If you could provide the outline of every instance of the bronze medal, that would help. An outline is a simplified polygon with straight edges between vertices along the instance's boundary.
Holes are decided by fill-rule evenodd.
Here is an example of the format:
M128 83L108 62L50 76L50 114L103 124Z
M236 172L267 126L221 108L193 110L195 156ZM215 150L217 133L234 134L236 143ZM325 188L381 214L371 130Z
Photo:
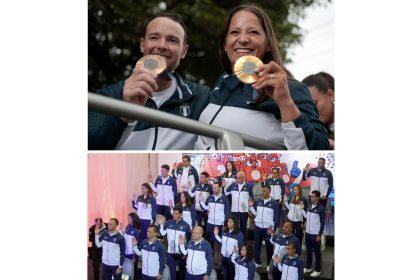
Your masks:
M166 68L166 63L165 58L159 55L146 55L137 61L136 66L137 67L143 67L147 69L152 71L158 75L162 73Z
M240 57L235 63L234 66L234 73L237 77L240 80L244 83L249 84L256 82L259 78L255 71L257 67L258 67L264 64L262 62L258 57L250 55Z

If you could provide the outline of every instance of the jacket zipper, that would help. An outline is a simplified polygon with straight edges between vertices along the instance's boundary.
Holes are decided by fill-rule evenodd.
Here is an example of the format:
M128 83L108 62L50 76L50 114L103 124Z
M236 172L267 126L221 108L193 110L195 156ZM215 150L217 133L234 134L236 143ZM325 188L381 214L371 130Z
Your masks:
M158 135L158 127L155 127L155 136L152 148L151 150L155 150L156 148L157 139Z

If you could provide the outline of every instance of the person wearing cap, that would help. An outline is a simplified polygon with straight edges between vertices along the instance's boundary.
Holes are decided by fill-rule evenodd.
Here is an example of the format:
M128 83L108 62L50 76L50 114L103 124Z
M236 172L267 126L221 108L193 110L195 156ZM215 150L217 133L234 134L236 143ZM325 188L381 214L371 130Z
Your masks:
M181 235L179 239L179 244L180 250L183 255L187 255L186 266L186 273L185 280L209 280L213 267L213 251L210 244L203 237L203 233L204 231L202 227L196 226L192 232L192 239L185 246L185 238Z
M269 231L275 231L279 225L279 216L280 214L279 205L270 195L271 189L269 185L264 185L262 188L262 198L258 200L254 203L253 201L249 201L250 212L255 216L254 225L254 243L255 259L256 267L261 267L261 259L260 255L262 243L263 239L265 241L267 258L267 266L272 258L273 252L273 245L269 242L271 235L270 237Z
M328 134L323 123L319 119L319 115L308 88L296 79L282 62L279 47L270 18L263 9L255 5L246 4L235 7L227 16L218 44L219 57L225 71L217 80L208 105L200 116L199 121L236 132L253 136L285 147L289 150L329 150ZM246 56L257 57L263 64L255 69L250 57L246 58L239 66L247 69L248 77L252 76L251 84L245 83L235 75L235 63ZM215 149L215 139L200 135L195 148L199 150Z
M196 219L197 223L198 226L202 226L203 221L204 225L203 229L207 227L207 222L208 216L206 212L200 205L200 200L199 198L202 194L204 201L213 193L212 186L208 181L209 175L208 173L204 171L200 175L199 183L192 188L188 190L188 192L190 196L195 198Z
M237 217L240 224L240 229L245 239L247 239L247 232L248 210L249 212L248 201L250 200L254 200L253 189L252 184L245 181L245 175L244 171L239 171L236 175L236 181L226 188L225 187L225 192L226 196L231 196L232 203L231 208L231 213Z
M318 190L312 191L310 196L311 200L311 205L309 205L307 211L303 211L303 214L306 219L306 231L305 240L307 252L306 261L306 265L304 269L304 273L311 272L312 268L312 264L313 252L315 255L315 271L311 273L310 277L317 277L321 275L322 256L321 253L321 237L323 233L325 224L325 209L319 202L321 194Z
M178 266L179 275L179 279L184 279L185 275L185 259L180 251L178 241L180 236L185 238L191 231L190 225L182 219L182 214L183 212L181 207L176 206L173 210L173 219L165 222L165 218L162 216L158 220L160 232L162 236L167 236L168 245L167 254L167 262L170 272L171 280L176 280L176 267Z
M293 242L295 245L295 251L300 257L301 253L301 245L298 239L292 234L293 226L292 222L285 222L282 228L282 232L274 235L274 231L268 231L271 236L270 243L274 245L274 250L272 260L273 258L272 277L273 280L280 280L282 276L281 266L277 266L276 260L282 260L283 256L287 255L287 245Z
M89 230L89 240L92 244L90 254L92 261L94 276L94 280L99 280L100 278L100 268L102 256L102 247L98 247L95 242L95 228L98 227L99 229L99 235L101 235L104 230L105 232L107 227L107 223L103 223L103 221L101 217L97 217L96 219L95 217L95 224L90 227Z
M111 218L108 223L108 231L101 231L98 224L96 227L95 230L95 243L97 247L103 247L102 258L102 280L111 280L112 278L115 280L121 280L122 274L122 267L124 262L125 256L125 240L122 234L119 233L117 229L119 222L117 218Z
M164 112L194 120L198 120L201 113L208 103L210 92L209 87L183 79L175 70L180 65L180 60L185 58L188 50L186 27L181 17L177 14L163 13L157 16L148 23L144 35L139 42L140 51L145 55L161 55L166 63L166 70L159 75L149 69L136 67L127 79L97 90L97 94ZM192 150L197 139L197 135L169 128L157 126L140 121L132 120L113 114L106 114L90 110L88 114L88 150L110 150L114 149L133 150Z
M165 249L163 243L156 238L158 232L158 228L154 225L150 225L147 229L147 238L139 242L133 237L132 244L132 249L137 255L142 257L142 273L141 280L158 280L162 279L163 272L165 268Z

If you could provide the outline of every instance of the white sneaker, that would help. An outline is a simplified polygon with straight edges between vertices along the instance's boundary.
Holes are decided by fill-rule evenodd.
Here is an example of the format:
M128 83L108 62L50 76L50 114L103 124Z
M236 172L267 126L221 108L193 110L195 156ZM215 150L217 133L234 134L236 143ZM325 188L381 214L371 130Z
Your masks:
M310 276L313 277L317 277L321 275L321 272L314 271Z
M267 267L266 271L269 272L270 270L270 266L267 266Z
M311 272L311 269L304 268L304 273L307 273Z
M255 268L257 268L261 267L261 264L257 264L254 260Z

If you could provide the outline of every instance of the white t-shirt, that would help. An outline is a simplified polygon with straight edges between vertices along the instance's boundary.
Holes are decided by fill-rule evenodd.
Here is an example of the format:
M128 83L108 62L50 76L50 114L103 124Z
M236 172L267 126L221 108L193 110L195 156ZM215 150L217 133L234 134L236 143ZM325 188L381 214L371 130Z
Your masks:
M160 106L172 96L176 89L176 83L175 78L172 78L171 80L171 84L169 88L160 92L155 92L154 91L153 96L151 99L156 103L158 110L160 107Z

